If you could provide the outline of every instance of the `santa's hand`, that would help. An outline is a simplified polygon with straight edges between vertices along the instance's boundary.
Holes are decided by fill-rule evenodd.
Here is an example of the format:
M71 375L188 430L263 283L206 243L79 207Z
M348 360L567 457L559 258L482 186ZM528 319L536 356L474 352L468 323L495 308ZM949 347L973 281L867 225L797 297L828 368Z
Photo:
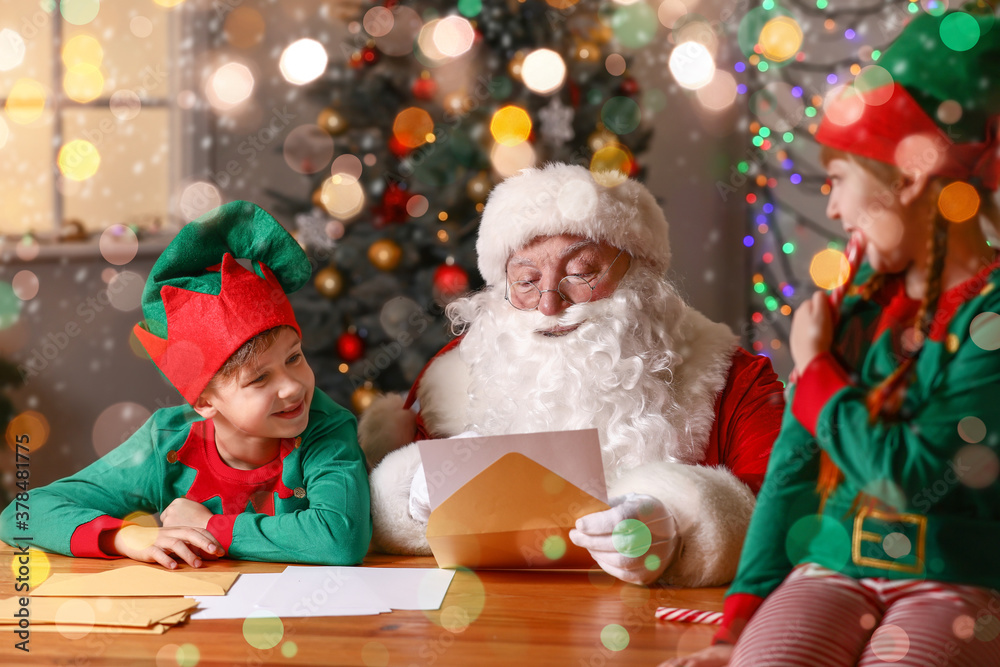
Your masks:
M420 463L417 468L411 483L409 501L409 511L412 518L424 524L428 522L431 509L429 499L429 492L426 477L422 463ZM474 438L480 436L472 431L468 431L453 437L449 439L460 438Z
M570 540L576 545L587 549L602 569L619 579L630 583L645 584L655 581L670 564L679 552L680 538L674 517L658 499L645 494L629 494L610 499L611 509L586 515L576 521L575 528L569 532Z

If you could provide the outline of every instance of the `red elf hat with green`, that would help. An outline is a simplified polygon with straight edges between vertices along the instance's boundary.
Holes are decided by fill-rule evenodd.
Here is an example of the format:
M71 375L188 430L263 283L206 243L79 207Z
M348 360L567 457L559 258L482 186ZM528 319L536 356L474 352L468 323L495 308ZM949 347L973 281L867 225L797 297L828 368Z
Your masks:
M144 321L135 325L133 331L155 365L189 403L193 404L215 374L246 341L273 327L287 325L301 333L286 294L299 289L310 278L311 268L307 256L290 234L267 212L250 202L233 201L210 212L183 227L154 264L142 295ZM244 267L237 259L250 260L250 269Z
M915 171L962 180L996 191L1000 180L1000 20L992 14L954 11L938 16L926 14L912 20L877 62L879 68L863 69L855 83L829 102L815 137L820 144L897 166L906 171Z

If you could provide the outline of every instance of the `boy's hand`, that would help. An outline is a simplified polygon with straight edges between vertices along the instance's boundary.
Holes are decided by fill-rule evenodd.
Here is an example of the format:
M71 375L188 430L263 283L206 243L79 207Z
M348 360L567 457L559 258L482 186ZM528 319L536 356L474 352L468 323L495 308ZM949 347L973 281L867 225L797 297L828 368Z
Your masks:
M726 644L717 644L686 657L675 658L667 661L660 664L659 667L721 667L728 665L734 649L734 646Z
M113 540L113 552L141 562L156 562L169 569L176 569L178 559L194 567L201 567L203 558L217 558L223 555L224 550L217 540L206 530L189 527L168 527L164 528L128 525L115 532Z
M164 527L192 527L206 530L208 521L215 515L203 505L181 496L172 501L160 514L160 521Z
M790 350L797 372L801 375L812 360L817 356L831 349L833 340L833 318L826 293L818 291L799 306L794 315L789 340Z

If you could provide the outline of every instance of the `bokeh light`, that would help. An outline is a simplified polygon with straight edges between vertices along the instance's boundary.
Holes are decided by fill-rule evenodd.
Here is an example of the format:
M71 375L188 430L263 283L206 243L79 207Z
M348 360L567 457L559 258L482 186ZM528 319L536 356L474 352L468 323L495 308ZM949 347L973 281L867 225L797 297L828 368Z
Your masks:
M69 23L76 25L84 25L90 22L95 18L99 12L100 6L100 0L61 0L60 5L60 10L63 18Z
M618 624L610 624L601 629L601 642L608 650L616 652L623 650L628 646L630 637L627 629Z
M486 601L486 594L484 585L478 575L474 571L458 567L455 574L441 610L424 611L424 615L435 624L453 633L462 632L470 625L476 621L484 609Z
M475 31L470 22L463 17L451 15L436 22L430 23L422 30L419 38L421 49L426 55L436 60L460 57L471 49L475 38ZM428 37L431 42L424 44L424 33L429 33Z
M5 105L5 109L9 119L18 124L25 125L33 122L41 117L44 110L47 95L42 85L33 79L21 78L16 81L9 91Z
M701 105L712 111L722 111L732 106L737 96L737 83L734 76L726 70L719 69L708 84L694 91Z
M850 276L850 264L845 254L839 250L828 248L817 253L811 260L809 272L815 284L823 290L832 290L844 284Z
M615 37L620 44L627 48L637 49L649 45L656 36L659 23L656 11L645 2L634 2L636 3L616 8L611 19L611 26Z
M606 101L601 110L601 120L607 129L618 135L628 134L638 128L641 120L641 111L638 103L629 97L621 96L615 96Z
M897 532L893 532L886 535L882 541L882 547L884 552L891 558L896 559L900 559L910 555L912 548L911 542L907 536L902 533Z
M186 186L179 199L179 206L185 221L193 221L222 204L221 194L214 184L203 181L197 181Z
M140 404L126 401L113 404L103 410L95 421L91 435L93 448L98 457L103 456L120 445L146 422L151 414L149 410Z
M138 273L131 271L120 271L109 281L107 290L109 303L117 310L124 312L134 311L140 307L141 303L142 292L145 286L145 281Z
M530 117L524 109L513 105L508 105L496 111L493 116L490 123L490 131L495 141L505 146L514 146L527 140L531 133L532 127L532 122Z
M407 201L406 206L407 214L411 217L418 218L426 214L429 208L429 201L424 195L414 195Z
M981 442L986 436L987 432L985 424L981 419L975 416L968 416L961 419L958 424L958 432L961 438L965 441L973 444Z
M142 105L141 99L134 91L127 89L123 89L112 94L109 101L109 109L116 118L122 121L130 120L136 117L140 113Z
M390 653L386 646L380 642L374 641L368 641L362 648L361 652L362 662L365 667L388 667L390 659Z
M783 62L795 56L801 47L803 39L803 32L797 21L793 17L781 15L771 19L763 26L759 38L762 55L769 60L776 62Z
M433 134L434 126L432 118L426 110L416 107L410 107L398 112L393 124L393 135L402 145L408 148L416 148L427 142L429 138Z
M105 83L104 76L98 68L89 64L77 64L67 69L64 75L63 88L69 98L80 103L86 103L92 101L101 95Z
M976 316L970 324L970 336L973 342L979 347L984 350L991 351L1000 349L1000 315L992 312L984 312Z
M0 115L0 150L4 147L9 137L9 129L5 120Z
M933 173L944 158L944 152L940 150L938 144L939 138L934 135L918 133L909 135L900 140L894 152L894 162L904 174Z
M27 569L27 582L29 586L29 590L33 590L44 582L49 576L51 569L51 564L48 556L45 552L34 549L28 549L28 565L20 563L18 558L10 558L11 570L15 578L24 576L25 572L21 568L23 567Z
M910 643L908 635L904 629L896 625L890 624L882 624L875 630L870 640L870 647L873 654L884 662L897 662L905 658L909 651Z
M552 94L563 85L566 75L566 65L561 55L549 49L537 49L528 54L521 65L521 77L526 87L533 92L542 95Z
M69 39L63 47L61 57L66 69L83 64L98 67L103 63L104 50L99 41L90 35L82 34Z
M279 63L279 69L282 75L290 84L302 85L310 82L320 77L326 69L328 61L328 56L324 47L316 40L305 38L296 41L289 45L282 53Z
M357 180L361 179L363 168L361 161L354 154L344 154L337 157L333 162L331 166L331 174L342 174L353 178Z
M491 163L495 172L500 179L514 175L523 169L536 166L537 156L530 142L522 142L513 146L508 146L498 143L493 146L490 156Z
M322 187L320 199L323 206L330 215L342 220L348 220L359 214L364 207L365 195L363 188L359 180L350 175L337 173L325 181Z
M130 20L129 27L130 31L133 35L142 39L149 37L153 31L153 25L151 20L144 16L135 16Z
M58 167L63 176L74 181L82 181L91 177L98 171L101 161L100 153L93 144L85 140L72 140L62 146L58 153L57 160Z
M855 88L866 104L876 106L881 105L889 101L893 94L893 78L886 68L876 65L869 65L860 70L855 80Z
M286 641L282 643L280 648L281 654L286 658L292 658L296 656L298 651L298 645L293 641Z
M977 189L967 182L957 181L949 184L942 189L938 199L938 207L942 215L951 222L958 223L966 221L974 217L979 212L980 198Z
M625 519L615 526L612 533L612 544L617 552L629 558L635 558L645 555L652 543L651 530L642 522L635 519Z
M382 37L388 34L392 29L394 22L393 13L385 7L381 6L376 6L368 10L365 14L363 20L363 26L366 32L373 37Z
M827 560L824 564L831 569L841 571L851 559L851 539L843 525L836 519L829 516L815 514L802 517L793 524L786 535L785 546L787 555L792 564L799 564L812 553L812 543L821 544Z
M67 600L59 605L54 618L56 629L65 639L76 640L83 639L92 631L96 617L94 609L89 602L81 598Z
M185 643L177 648L175 658L177 667L195 667L199 664L201 655L197 646L191 643Z
M626 70L627 63L625 59L622 55L615 53L611 53L605 60L605 67L608 73L614 76L621 76Z
M283 155L286 163L294 171L301 174L311 174L324 170L331 162L334 152L334 140L329 134L317 125L313 124L305 124L297 127L290 131L286 137L283 146Z
M251 48L262 42L266 34L266 23L260 12L251 7L235 7L226 17L223 27L223 32L229 44L236 48L245 49Z
M946 46L954 51L963 52L973 48L978 42L981 36L979 24L972 15L962 12L953 12L942 19L939 26L939 32L941 40Z
M32 410L28 410L18 414L8 423L5 435L8 446L14 451L18 451L18 444L22 445L21 452L25 446L29 452L34 452L41 448L47 443L50 432L50 424L46 417L40 413ZM56 358L62 351L54 342L50 341L48 345L43 344L39 352L47 362Z
M695 90L710 83L715 74L716 69L713 57L705 46L699 42L689 41L677 45L671 53L668 64L671 72L677 82L681 87L691 90Z
M421 30L423 23L418 13L413 9L406 6L397 5L391 9L392 19L391 27L388 32L380 36L373 35L377 48L388 56L404 56L411 53L415 42Z
M567 545L565 539L559 535L548 535L545 539L542 546L542 553L550 560L557 560L563 557L567 550Z
M255 609L249 613L243 624L243 636L247 643L254 648L261 650L271 649L280 642L284 634L284 626L280 618L272 612L261 609Z
M37 276L33 271L25 269L17 272L13 277L11 281L11 286L15 294L20 300L25 301L31 300L38 294L39 288L39 280Z
M961 120L963 113L963 109L960 103L954 100L946 100L939 105L936 112L937 117L940 122L949 125L957 123Z
M19 319L21 306L21 300L17 297L12 285L8 281L0 280L0 330L6 329L17 323Z
M628 148L613 141L595 152L591 159L590 170L595 181L606 187L614 187L624 182L631 173L634 165L634 160Z
M971 444L963 446L956 454L953 463L953 469L958 472L960 482L966 487L976 489L984 489L994 484L1000 475L1000 459L991 447L980 444Z
M237 106L249 98L253 91L255 83L254 76L248 67L240 63L230 62L219 67L211 76L206 87L206 95L211 105L220 110L227 110Z
M23 62L26 51L26 46L24 41L19 33L9 28L0 29L0 71L9 71L17 67Z
M834 124L845 126L855 122L860 118L864 111L865 103L864 98L851 86L840 84L831 89L826 95L823 105L825 109L825 118Z
M683 0L662 0L657 9L657 18L662 26L672 30L676 22L688 13L688 8Z

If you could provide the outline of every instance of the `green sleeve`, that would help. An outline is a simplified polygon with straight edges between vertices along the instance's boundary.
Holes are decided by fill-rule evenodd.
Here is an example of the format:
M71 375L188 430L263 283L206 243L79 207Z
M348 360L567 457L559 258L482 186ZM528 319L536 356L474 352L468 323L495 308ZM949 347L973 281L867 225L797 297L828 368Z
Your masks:
M324 409L333 412L319 424L310 426L301 438L303 481L309 503L308 509L282 513L276 510L275 516L257 513L244 513L237 515L218 515L210 521L209 530L217 536L226 532L225 523L232 522L232 540L227 553L232 558L251 560L341 565L361 563L368 549L372 532L368 478L364 459L357 440L356 419L317 389L313 401L328 404Z
M819 467L819 449L814 440L792 415L790 403L785 412L780 434L774 444L764 482L758 497L743 547L737 574L727 594L742 593L765 597L783 581L797 563L789 555L789 549L796 550L795 545L789 543L789 537L796 522L804 517L817 515L819 498L815 490Z
M935 483L956 476L960 481L984 456L976 450L986 446L992 448L994 461L1000 432L1000 412L997 408L997 398L1000 387L1000 351L983 349L967 337L953 357L938 343L924 352L941 357L936 365L920 364L904 404L905 418L893 421L880 418L869 424L866 402L867 389L849 385L836 392L823 406L816 424L817 441L843 473L848 485L870 494L899 509L915 509L926 512L930 506L922 499ZM995 482L977 492L977 502L1000 505L1000 484Z
M15 500L0 514L0 539L9 544L25 545L69 556L111 557L98 549L98 540L102 532L119 528L124 518L134 512L154 513L159 511L162 497L163 472L161 458L154 455L156 438L159 434L155 426L157 418L155 414L121 445L74 475L36 489L28 488L28 498L20 504Z

